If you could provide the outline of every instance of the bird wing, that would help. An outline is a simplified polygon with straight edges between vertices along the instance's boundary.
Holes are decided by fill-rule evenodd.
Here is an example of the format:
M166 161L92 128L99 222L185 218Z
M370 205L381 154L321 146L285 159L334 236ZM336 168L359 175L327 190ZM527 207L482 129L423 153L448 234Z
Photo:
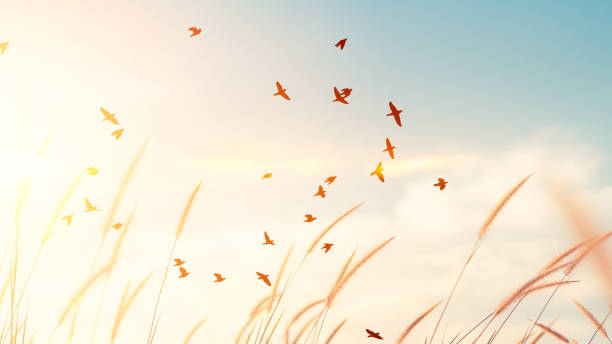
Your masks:
M324 191L323 187L320 185L318 187L318 193L320 193Z
M389 151L388 151L391 158L394 159L394 153L393 149L389 149Z
M397 109L391 101L389 102L389 106L391 110L393 113L397 112Z
M442 178L438 178L439 183L443 183L444 181L444 179Z
M181 274L185 274L187 272L185 268L184 267L180 267L179 269L181 273Z
M93 208L93 206L87 198L84 199L84 200L86 204L86 207L89 208Z
M106 108L100 107L100 109L104 116L108 118L109 116L110 118L110 113L105 109Z
M376 334L372 331L368 329L366 329L366 331L369 335L373 335Z
M376 171L376 174L381 181L382 182L384 182L384 178L383 174L379 171Z
M191 27L188 29L194 33L196 33L198 29L195 27Z
M221 274L217 273L214 273L214 275L217 279L221 279L222 278Z
M337 88L338 87L334 87L334 93L337 99L340 100L342 99L342 97L340 93Z
M268 237L267 232L264 231L264 234L266 242L269 242L270 240L269 235Z
M267 276L268 275L264 275L263 277L263 281L269 286L271 286L271 284Z
M277 81L276 84L276 86L279 92L282 93L283 93L283 89L281 84L279 84L281 83Z
M401 128L401 121L399 113L395 113L394 116L395 120L399 127L400 126Z
M281 96L286 99L288 100L292 100L291 99L285 92L281 92Z

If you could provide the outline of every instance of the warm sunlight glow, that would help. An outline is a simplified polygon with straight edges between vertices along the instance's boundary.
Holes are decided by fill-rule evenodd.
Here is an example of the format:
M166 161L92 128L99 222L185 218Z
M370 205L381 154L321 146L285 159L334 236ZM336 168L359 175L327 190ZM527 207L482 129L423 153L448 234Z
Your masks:
M49 166L49 161L45 158L35 154L20 153L22 154L13 154L0 156L0 180L9 180L19 178L31 177L41 175Z

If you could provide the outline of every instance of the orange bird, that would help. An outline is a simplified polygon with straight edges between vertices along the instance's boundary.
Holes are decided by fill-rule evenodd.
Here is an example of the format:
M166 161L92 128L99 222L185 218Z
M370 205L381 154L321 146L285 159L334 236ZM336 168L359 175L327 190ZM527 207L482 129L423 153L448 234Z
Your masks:
M218 273L214 273L214 275L216 278L217 279L213 282L221 282L225 280L227 278L222 277L222 275Z
M270 238L267 233L268 232L264 231L265 241L266 242L261 245L275 245L274 241L272 240L270 240Z
M387 114L387 116L393 116L397 124L401 127L401 123L400 114L403 110L397 110L397 109L390 100L389 104L390 110L391 108L391 113Z
M201 28L191 27L188 29L193 32L192 33L189 37L193 37L201 33Z
M268 278L270 276L267 274L263 274L259 272L256 272L258 276L258 279L260 279L269 286L271 286L271 284Z
M184 278L188 275L190 274L184 267L180 267L179 269L181 274L179 277L180 278Z
M276 86L278 91L275 94L274 92L274 96L279 95L280 95L287 100L290 100L290 98L286 93L286 89L283 89L282 85L277 81L276 82Z
M65 220L67 224L67 226L71 226L70 225L72 221L73 215L69 215L62 217L62 220Z
M100 210L97 207L92 205L90 201L86 198L84 199L86 206L86 210L84 211L88 212Z
M105 108L101 107L100 108L100 109L103 114L105 118L101 121L109 120L112 123L116 125L120 124L119 123L115 117L116 114L112 114L108 112Z
M386 138L386 149L383 150L383 152L388 152L390 157L393 159L394 159L394 150L396 147L391 145L390 139Z
M4 42L0 43L0 55L4 54L4 53L6 50L9 43L10 42Z
M313 197L320 196L323 198L325 198L326 194L326 192L320 184L318 187L318 189L317 193L314 194Z
M178 258L176 258L175 260L174 258L175 264L174 266L178 266L182 265L185 261L182 260Z
M330 250L333 245L332 243L325 243L323 247L321 249L325 250L324 254L325 253L326 253Z
M339 47L342 51L344 47L347 40L347 38L345 38L339 41L335 44L335 47Z
M384 339L380 336L380 332L373 332L372 330L366 329L366 331L368 335L367 337L369 338L370 337L378 339Z
M93 167L90 167L86 169L88 175L97 175L99 171L99 170Z
M313 217L311 214L307 214L305 215L306 219L302 222L313 222L316 218L317 220L317 217Z
M263 179L267 179L272 177L272 173L265 173L263 177L261 178Z
M123 224L124 223L117 223L113 225L112 228L117 229L121 228Z
M324 182L328 184L329 185L334 182L337 177L338 176L331 176L327 178Z
M338 90L337 87L334 87L334 92L336 99L335 99L331 102L340 102L344 104L349 104L345 99L350 93L350 91L343 91L342 95ZM346 90L348 90L347 88Z
M384 177L382 173L383 169L384 170L381 166L382 162L379 162L378 166L376 167L375 171L371 172L370 175L377 175L381 182L384 182Z
M434 184L434 187L440 187L440 190L443 190L448 182L445 181L444 178L438 178L438 183Z
M113 136L117 139L119 139L121 136L124 130L125 129L120 129L113 131L111 134L111 136Z

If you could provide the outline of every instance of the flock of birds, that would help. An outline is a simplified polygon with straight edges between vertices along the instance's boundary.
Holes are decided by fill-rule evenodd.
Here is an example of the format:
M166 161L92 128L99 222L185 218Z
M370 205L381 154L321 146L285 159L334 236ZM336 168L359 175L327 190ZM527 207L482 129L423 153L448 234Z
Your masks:
M333 88L335 98L331 101L349 105L347 98L351 95L352 89L348 88L344 88L340 90L336 87ZM385 116L392 116L399 127L402 127L400 115L403 110L398 110L390 100L389 102L390 113ZM179 258L174 258L174 266L178 268L180 274L177 278L185 278L191 273L182 265L186 262ZM104 117L102 121L108 121L114 125L120 125L115 114L110 112L103 107L99 108ZM277 92L272 95L279 96L289 101L291 98L287 93L287 89L283 87L279 81L276 81ZM381 182L385 182L381 160L373 172L369 173L372 176L376 175ZM387 152L391 159L395 158L394 150L395 148L387 137L386 140L386 146L383 152ZM256 272L257 278L267 285L271 286L269 275L260 272ZM85 212L99 211L98 207L93 205L87 198L84 198L85 206ZM379 332L375 332L369 329L365 329L368 338L383 339ZM326 191L321 184L317 190L313 197L317 197L326 198ZM271 239L266 231L264 231L264 236L265 242L261 245L275 245L274 240ZM203 29L196 27L190 27L189 30L193 33L188 37L195 37L201 33ZM434 184L434 187L439 187L442 191L446 186L447 182L442 178L438 178L438 183ZM343 51L347 41L347 37L337 42L334 46ZM222 274L214 272L215 280L212 282L220 283L227 279ZM118 140L123 133L124 129L118 129L111 132L111 136ZM61 218L66 222L67 228L71 225L74 214L70 214ZM0 55L4 54L8 46L9 42L0 42ZM98 174L99 170L93 167L86 168L87 175L94 175ZM318 219L311 214L305 214L305 218L303 222L312 222ZM336 180L337 176L330 176L323 181L329 186ZM334 243L324 243L322 249L326 254L332 247ZM117 230L124 225L119 221L111 227ZM268 172L263 175L262 179L268 179L272 177L272 173Z

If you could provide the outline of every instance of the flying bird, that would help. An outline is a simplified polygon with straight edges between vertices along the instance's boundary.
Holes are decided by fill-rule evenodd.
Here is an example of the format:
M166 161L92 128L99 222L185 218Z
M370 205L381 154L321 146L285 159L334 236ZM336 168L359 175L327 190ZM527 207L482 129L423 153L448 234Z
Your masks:
M341 90L341 94L345 97L349 96L351 94L352 90L353 89L348 88L344 88Z
M267 274L263 274L259 272L256 272L258 276L258 279L260 279L269 286L271 286L271 284L268 278L270 276Z
M312 222L318 218L316 217L314 217L310 214L305 214L306 219L302 222Z
M381 182L384 182L384 177L382 173L383 169L384 170L381 166L382 162L379 162L378 166L376 168L373 172L370 173L371 177L373 175L377 175Z
M280 95L287 100L290 100L290 97L287 95L286 90L287 89L283 89L282 85L277 81L276 82L276 86L278 91L275 94L274 92L274 96L279 95Z
M264 231L265 241L262 245L275 245L274 241L272 240L270 240L270 238L267 233L268 232Z
M392 145L389 139L387 137L386 139L386 149L383 150L383 152L388 152L391 159L394 159L394 150L396 147Z
M261 178L263 179L267 179L272 177L272 173L265 173L263 177Z
M390 100L389 104L390 110L391 108L391 113L387 114L387 116L393 116L397 124L401 127L401 123L400 114L403 110L397 110L397 109Z
M179 277L180 278L184 278L188 275L190 274L184 267L180 267L179 269L181 274Z
M347 38L345 38L339 41L335 44L335 47L339 47L342 51L344 47L347 40Z
M67 215L63 217L62 216L62 220L65 220L67 224L67 226L70 226L72 221L73 215Z
M178 266L182 265L185 261L182 260L178 258L176 258L175 260L174 258L175 265L173 266Z
M336 99L332 100L332 102L337 102L335 101L345 104L349 104L345 99L348 95L349 94L345 95L341 94L340 91L338 91L337 87L334 87L334 92ZM350 95L350 92L349 93Z
M327 178L324 182L328 184L329 185L334 182L337 177L338 176L331 176Z
M445 181L444 178L438 178L438 183L434 184L434 187L440 187L440 190L443 190L448 182Z
M325 252L323 253L327 253L331 248L334 244L330 243L325 243L323 247L321 249L325 250Z
M84 199L86 206L86 210L84 211L88 212L100 210L97 207L92 205L90 201L86 198L84 198Z
M369 338L370 337L378 339L384 339L380 336L380 332L373 332L372 330L366 329L366 331L368 335L367 337Z
M5 50L6 50L9 43L8 41L6 42L4 42L0 43L0 55L3 54L4 54Z
M123 224L124 223L117 223L113 225L112 228L116 229L116 230L121 228Z
M213 282L221 282L225 280L227 278L223 277L222 276L222 275L218 273L214 273L214 275L216 278L217 279Z
M193 32L192 33L189 37L193 37L201 33L201 28L191 27L188 29Z
M118 140L121 136L124 130L125 129L118 129L111 133L111 136L113 136Z
M93 167L90 167L86 169L88 175L97 175L99 171L99 170Z
M112 114L102 107L100 107L100 109L104 116L105 117L102 121L108 120L112 123L116 125L119 125L119 123L116 118L115 119L116 114Z
M314 194L313 197L320 196L323 198L325 198L326 194L326 192L320 184L318 187L318 189L317 193Z

